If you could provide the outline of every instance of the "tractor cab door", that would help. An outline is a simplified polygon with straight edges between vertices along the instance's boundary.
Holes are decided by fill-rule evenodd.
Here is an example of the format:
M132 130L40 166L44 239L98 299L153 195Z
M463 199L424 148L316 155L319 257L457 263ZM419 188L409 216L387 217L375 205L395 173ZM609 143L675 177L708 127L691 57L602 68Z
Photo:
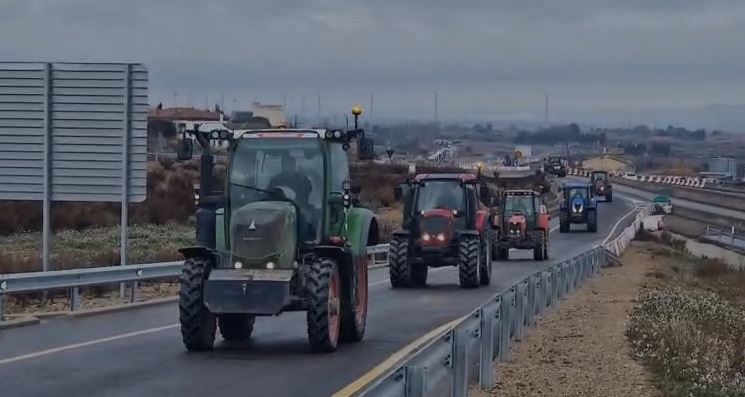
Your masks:
M343 202L344 188L343 189L344 182L350 179L347 155L340 144L331 144L329 147L329 185L328 222L329 226L325 236L338 235L343 234L344 216L344 206Z

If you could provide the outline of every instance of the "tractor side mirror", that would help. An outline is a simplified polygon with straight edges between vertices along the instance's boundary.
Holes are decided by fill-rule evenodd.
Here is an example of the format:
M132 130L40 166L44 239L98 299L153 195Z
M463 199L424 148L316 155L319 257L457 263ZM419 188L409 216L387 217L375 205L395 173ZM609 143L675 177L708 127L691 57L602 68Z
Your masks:
M194 146L192 138L184 137L178 149L177 154L177 159L181 161L190 160L193 158L193 148Z
M545 204L541 204L539 208L540 214L547 214L548 212L547 206Z
M481 198L481 200L485 202L485 203L488 202L489 198L490 198L491 194L489 187L485 185L481 185L480 187L479 194Z
M403 188L401 185L397 185L399 186L394 187L394 198L396 201L400 201L402 199L403 195Z
M374 139L364 136L359 138L357 143L358 155L359 160L369 160L374 158L375 151L374 150Z

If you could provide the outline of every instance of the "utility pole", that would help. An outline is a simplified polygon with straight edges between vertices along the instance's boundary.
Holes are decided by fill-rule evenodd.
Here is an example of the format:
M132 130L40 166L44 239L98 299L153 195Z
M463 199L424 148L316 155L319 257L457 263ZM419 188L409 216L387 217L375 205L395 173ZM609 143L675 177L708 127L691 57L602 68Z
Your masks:
M318 94L317 99L317 120L319 123L322 117L321 104L321 96L322 95Z
M545 101L544 118L544 122L548 127L549 111L549 95L547 91L545 93Z
M283 94L283 111L286 111L286 106L287 105L286 98L286 94Z
M371 92L370 97L369 115L368 120L370 124L370 125L372 129L373 117L373 112L374 100L374 96Z
M438 120L438 93L436 92L434 92L434 121L437 122Z

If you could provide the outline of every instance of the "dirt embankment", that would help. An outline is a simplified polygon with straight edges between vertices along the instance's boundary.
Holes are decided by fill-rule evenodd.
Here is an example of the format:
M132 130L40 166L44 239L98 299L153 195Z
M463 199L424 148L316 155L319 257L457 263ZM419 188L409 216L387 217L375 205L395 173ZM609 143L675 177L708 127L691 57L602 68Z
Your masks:
M570 296L541 319L536 327L531 329L526 339L517 344L510 360L496 367L497 386L490 393L476 392L471 394L478 397L495 396L656 396L660 395L644 368L632 359L631 352L624 335L625 322L633 307L636 292L653 266L632 247L622 256L623 266L604 269L600 274Z

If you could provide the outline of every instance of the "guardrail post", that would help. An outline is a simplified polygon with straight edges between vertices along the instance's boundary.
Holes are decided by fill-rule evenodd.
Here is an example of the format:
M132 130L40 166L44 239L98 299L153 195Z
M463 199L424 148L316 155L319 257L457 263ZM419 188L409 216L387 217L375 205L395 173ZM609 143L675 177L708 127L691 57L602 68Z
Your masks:
M505 296L502 296L500 304L500 320L499 351L499 357L502 362L506 361L509 357L510 328L510 310L509 293Z
M405 367L406 375L406 397L425 397L427 391L426 388L426 368L418 366L412 365Z
M552 275L551 277L552 283L552 302L557 302L558 300L560 286L559 279L559 274L560 268L555 265L551 267L550 271Z
M501 346L502 324L502 307L501 296L498 295L494 301L495 310L494 317L493 344L493 350L492 360L499 358L501 353Z
M521 341L523 337L523 331L525 314L524 313L527 309L525 306L525 285L521 282L516 285L515 292L515 341Z
M482 390L487 391L493 387L493 363L495 310L488 305L481 308L481 313L480 338L481 336L479 370L479 382Z
M452 397L467 397L468 391L468 341L469 335L468 330L463 327L456 327L453 332L453 390Z
M547 271L543 271L541 277L541 284L543 292L543 301L541 305L541 312L545 311L549 307L553 304L551 299L552 295L551 288L552 290L551 272Z
M77 310L80 306L80 302L79 287L72 287L69 292L70 298L70 310L73 311Z
M536 303L537 299L537 284L540 282L536 280L536 275L532 275L528 278L528 282L527 301L528 301L526 315L526 326L533 326L535 316L537 313Z
M0 293L0 322L3 321L4 321L4 308L5 294Z
M138 282L136 281L132 281L129 286L130 290L130 300L129 298L130 303L134 303L136 302L138 286Z
M516 286L513 286L508 294L509 300L509 341L515 340L516 336L516 329L517 317L516 313L517 307L517 295Z

